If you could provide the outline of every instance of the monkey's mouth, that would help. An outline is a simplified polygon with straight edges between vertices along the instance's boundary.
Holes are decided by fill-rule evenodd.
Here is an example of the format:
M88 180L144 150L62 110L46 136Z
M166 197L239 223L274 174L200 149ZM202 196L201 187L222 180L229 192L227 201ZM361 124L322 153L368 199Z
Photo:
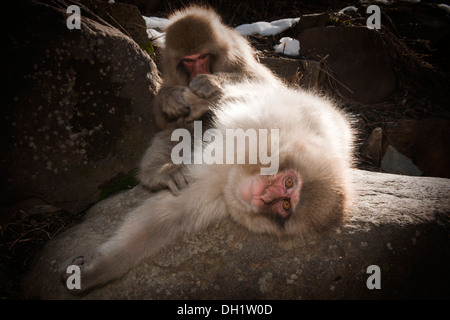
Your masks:
M239 194L241 199L246 203L252 205L253 196L254 180L251 176L250 178L244 179L239 187Z

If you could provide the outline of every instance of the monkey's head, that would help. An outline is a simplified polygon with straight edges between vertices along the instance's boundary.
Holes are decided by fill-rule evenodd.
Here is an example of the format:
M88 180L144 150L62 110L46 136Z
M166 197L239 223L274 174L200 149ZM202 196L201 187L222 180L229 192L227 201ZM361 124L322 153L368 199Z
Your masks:
M266 176L260 175L259 170L252 171L241 167L236 167L230 179L230 192L234 185L234 191L228 193L228 203L232 204L229 212L235 220L253 231L278 235L279 236L300 235L305 238L321 233L342 220L348 205L349 197L348 186L344 177L332 164L321 163L315 168L307 168L296 165L288 161L281 166L281 170L277 174Z
M351 190L349 166L351 159L351 130L348 124L327 100L302 92L293 92L279 88L273 96L270 88L264 85L265 92L257 91L259 95L258 99L252 98L242 103L231 102L223 112L215 112L225 126L221 130L233 126L245 130L251 128L279 128L278 171L272 175L261 175L261 168L267 166L260 163L235 166L231 169L225 192L229 205L228 212L237 221L253 231L280 235L299 235L306 236L319 234L342 221L351 199ZM248 144L246 158L250 158L251 152L259 154L260 149L252 148ZM240 88L245 89L245 85L241 83ZM261 139L264 146L268 143ZM289 114L289 117L279 115ZM270 150L267 155L272 154Z
M174 13L169 19L169 24L166 30L166 36L165 47L163 55L163 68L166 83L172 85L188 85L191 80L198 74L208 74L218 72L241 72L239 66L243 65L242 58L239 57L239 48L244 48L248 47L245 40L234 30L226 26L222 23L220 18L213 10L203 8L196 6L192 6ZM233 46L239 42L239 46L233 51Z

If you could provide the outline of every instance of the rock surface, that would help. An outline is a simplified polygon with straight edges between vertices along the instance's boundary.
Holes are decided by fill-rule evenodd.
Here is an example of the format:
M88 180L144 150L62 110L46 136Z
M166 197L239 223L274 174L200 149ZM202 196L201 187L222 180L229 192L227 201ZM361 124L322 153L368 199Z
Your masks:
M391 60L382 36L375 31L362 27L319 27L307 29L301 32L298 38L301 46L301 52L311 57L316 57L327 65L332 76L337 80L339 92L345 97L363 103L375 103L384 101L387 97L395 91L397 83L396 77L391 65Z
M12 15L7 38L8 55L6 73L8 80L6 106L2 108L1 125L2 132L1 157L2 172L0 179L2 186L1 203L16 203L29 198L37 199L39 204L51 204L71 212L80 212L98 201L102 188L126 176L134 169L153 135L154 127L153 122L152 99L159 85L158 71L150 57L129 37L94 14L80 3L81 13L81 29L68 29L66 21L70 15L66 11L69 4L61 0L42 2L29 0L15 3L10 11Z
M306 89L318 89L323 86L326 78L324 73L321 67L320 62L308 60L299 60L284 58L262 57L264 58L260 58L260 62L265 65L275 73L279 77L285 81L288 85L295 86L299 86Z
M263 235L254 234L226 219L195 235L185 235L154 258L131 270L127 275L116 281L82 296L72 295L63 285L56 271L59 262L81 253L109 237L127 211L136 206L150 194L138 187L104 200L90 209L83 222L51 240L36 259L36 263L23 282L23 290L28 298L55 299L342 299L449 298L448 285L449 281L450 253L449 233L450 229L450 180L441 178L411 177L354 170L354 180L356 191L354 205L345 223L321 238L303 243L294 239L279 240ZM381 289L368 289L366 283L371 274L367 273L367 268L372 265L379 266L381 273Z
M130 36L141 48L150 42L146 30L146 25L141 13L136 6L118 2L111 3L103 2L96 0L82 0L82 3L88 7L96 15L126 35Z
M383 172L398 174L416 176L420 176L424 173L418 169L414 164L411 159L406 157L402 154L397 151L392 145L389 145L386 150L384 157L382 158L380 167Z
M450 120L446 119L431 118L429 119L405 119L394 122L386 123L383 127L383 135L382 150L385 155L390 144L402 154L411 159L414 164L422 171L424 176L432 176L450 178L450 169L449 165L450 161Z

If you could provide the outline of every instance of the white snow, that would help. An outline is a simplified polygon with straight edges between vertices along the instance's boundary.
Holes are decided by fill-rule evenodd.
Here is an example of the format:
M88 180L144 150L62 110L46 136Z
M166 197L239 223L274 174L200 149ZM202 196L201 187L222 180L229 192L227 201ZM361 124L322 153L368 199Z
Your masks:
M161 47L164 47L165 43L165 33L157 31L156 29L146 29L149 39L151 39L154 45Z
M154 17L149 17L143 16L145 22L147 27L147 32L148 36L156 46L163 47L164 47L165 43L165 33L163 32L167 26L169 22L169 20L164 18Z
M143 16L144 20L146 24L147 28L154 29L164 30L167 26L169 22L169 20L165 18L153 17L147 17Z
M338 12L338 15L347 14L354 12L357 12L358 10L359 9L354 6L348 6L344 8Z
M293 39L289 37L284 37L280 39L280 44L276 45L275 46L275 52L280 53L282 53L289 56L298 56L300 51L300 44L298 40Z
M294 25L299 22L300 18L288 18L286 19L282 19L271 22L257 22L249 24L244 24L237 27L235 29L245 36L256 34L266 36L270 36L278 34L288 29Z

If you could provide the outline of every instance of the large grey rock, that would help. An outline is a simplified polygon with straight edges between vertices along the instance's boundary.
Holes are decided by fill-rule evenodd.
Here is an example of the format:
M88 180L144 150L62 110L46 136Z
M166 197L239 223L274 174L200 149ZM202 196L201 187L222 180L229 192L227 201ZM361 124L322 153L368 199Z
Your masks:
M422 171L424 176L430 176L450 178L450 168L448 164L450 163L450 120L443 118L430 118L426 119L404 119L394 122L388 122L383 125L383 131L382 152L387 153L388 146L392 145L398 152L411 159L414 164Z
M408 175L415 176L420 176L424 173L418 169L412 161L411 159L406 157L400 153L391 145L389 145L386 150L385 154L381 161L381 165L380 168L385 172L391 173Z
M8 64L6 68L6 102L2 110L0 127L2 131L0 159L2 169L0 178L2 190L0 203L17 203L24 199L35 198L41 204L51 204L71 212L80 212L98 201L102 188L128 175L137 165L154 132L152 100L160 81L156 67L152 60L132 39L97 16L80 2L82 28L70 30L65 23L70 15L65 12L70 4L62 0L40 1L26 0L14 3L8 14L11 18L7 32ZM2 208L2 214L10 210Z
M90 209L83 222L48 242L32 269L23 282L23 289L27 297L38 297L44 299L278 299L353 299L390 298L448 298L450 244L449 240L450 220L450 180L441 178L411 177L354 170L354 180L356 191L354 205L344 224L318 239L304 243L295 239L278 240L268 236L254 234L226 219L195 235L185 235L155 257L143 263L118 280L83 296L72 295L62 284L56 270L59 262L85 251L109 237L127 211L136 206L150 194L138 187L105 200ZM379 266L381 273L381 289L368 289L366 283L371 274L367 274L367 268L372 265Z
M79 0L99 17L117 29L121 31L126 35L130 36L138 45L142 47L149 43L150 40L146 31L146 25L141 13L135 5L118 2L111 3L94 0Z

